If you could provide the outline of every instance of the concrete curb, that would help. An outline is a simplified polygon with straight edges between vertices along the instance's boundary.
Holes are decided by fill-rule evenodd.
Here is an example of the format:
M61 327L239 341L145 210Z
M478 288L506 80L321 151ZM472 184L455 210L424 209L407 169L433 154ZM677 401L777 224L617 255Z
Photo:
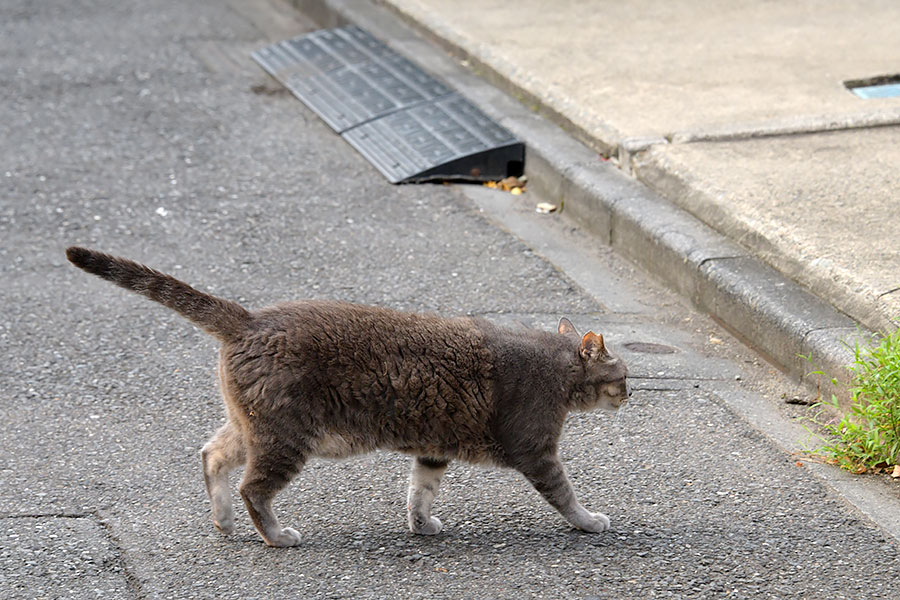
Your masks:
M815 388L825 397L839 389L849 384L854 343L874 338L873 333L810 292L757 259L746 250L628 176L597 153L543 117L434 48L430 42L436 42L454 55L468 57L465 51L402 14L402 21L390 8L345 0L292 0L295 6L324 27L357 23L451 84L519 137L527 146L526 172L530 189L543 199L558 204L565 215L691 301L785 371ZM508 88L508 79L496 73L487 79ZM409 24L427 39L423 40L410 29ZM521 96L520 90L511 90L514 95Z
M753 255L782 274L873 331L892 331L896 326L891 306L881 294L858 281L849 282L846 274L834 268L827 259L824 263L795 255L781 247L777 239L771 239L763 232L746 222L727 205L717 201L718 192L686 172L684 165L670 160L662 146L657 145L632 154L619 151L620 158L625 154L629 162L619 162L639 181L664 198L670 199L681 208L693 215L701 215L703 222L730 239L737 240Z

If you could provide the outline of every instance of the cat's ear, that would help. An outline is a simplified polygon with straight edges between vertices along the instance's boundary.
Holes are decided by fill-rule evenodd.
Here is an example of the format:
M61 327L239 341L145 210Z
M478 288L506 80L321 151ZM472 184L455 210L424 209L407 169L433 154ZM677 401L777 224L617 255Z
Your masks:
M602 334L594 334L591 330L583 336L581 343L580 353L583 358L590 359L595 359L604 356L608 356L608 353L605 347Z
M560 319L558 326L558 333L564 335L577 335L577 331L572 323L566 318L564 317Z

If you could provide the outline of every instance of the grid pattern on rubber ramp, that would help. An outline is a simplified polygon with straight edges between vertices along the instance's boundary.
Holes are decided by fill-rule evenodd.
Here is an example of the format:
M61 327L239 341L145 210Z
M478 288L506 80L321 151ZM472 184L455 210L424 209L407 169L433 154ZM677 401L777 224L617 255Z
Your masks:
M393 183L453 178L485 180L520 174L524 160L524 145L509 132L452 89L356 25L316 32L279 42L253 53L253 58L364 156Z

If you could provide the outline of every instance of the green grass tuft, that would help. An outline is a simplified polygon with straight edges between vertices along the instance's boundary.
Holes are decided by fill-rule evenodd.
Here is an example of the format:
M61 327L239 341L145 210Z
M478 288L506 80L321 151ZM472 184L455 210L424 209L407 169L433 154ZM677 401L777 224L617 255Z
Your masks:
M879 345L871 347L855 346L855 360L850 369L854 374L850 390L852 395L850 411L837 422L821 422L817 416L811 419L824 430L825 436L817 435L825 443L813 452L844 469L858 473L877 468L884 468L900 464L900 329L882 338ZM831 402L821 402L815 406L838 409L838 397L832 396Z

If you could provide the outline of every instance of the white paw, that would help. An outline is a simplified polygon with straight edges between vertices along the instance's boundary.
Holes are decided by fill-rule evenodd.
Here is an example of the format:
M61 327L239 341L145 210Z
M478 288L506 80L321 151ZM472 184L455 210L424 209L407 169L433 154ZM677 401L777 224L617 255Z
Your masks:
M416 526L411 524L410 528L413 533L423 535L437 535L442 529L442 523L436 516L431 516L422 526Z
M226 518L215 520L214 518L214 526L222 533L227 535L233 533L234 529L234 521L233 517L228 517L230 518Z
M291 528L283 528L279 534L270 540L265 540L268 545L274 547L287 547L298 546L301 540L300 535L297 531Z
M605 515L601 513L590 513L593 518L593 520L585 522L579 526L581 530L592 533L599 533L608 530L610 527L610 519Z

